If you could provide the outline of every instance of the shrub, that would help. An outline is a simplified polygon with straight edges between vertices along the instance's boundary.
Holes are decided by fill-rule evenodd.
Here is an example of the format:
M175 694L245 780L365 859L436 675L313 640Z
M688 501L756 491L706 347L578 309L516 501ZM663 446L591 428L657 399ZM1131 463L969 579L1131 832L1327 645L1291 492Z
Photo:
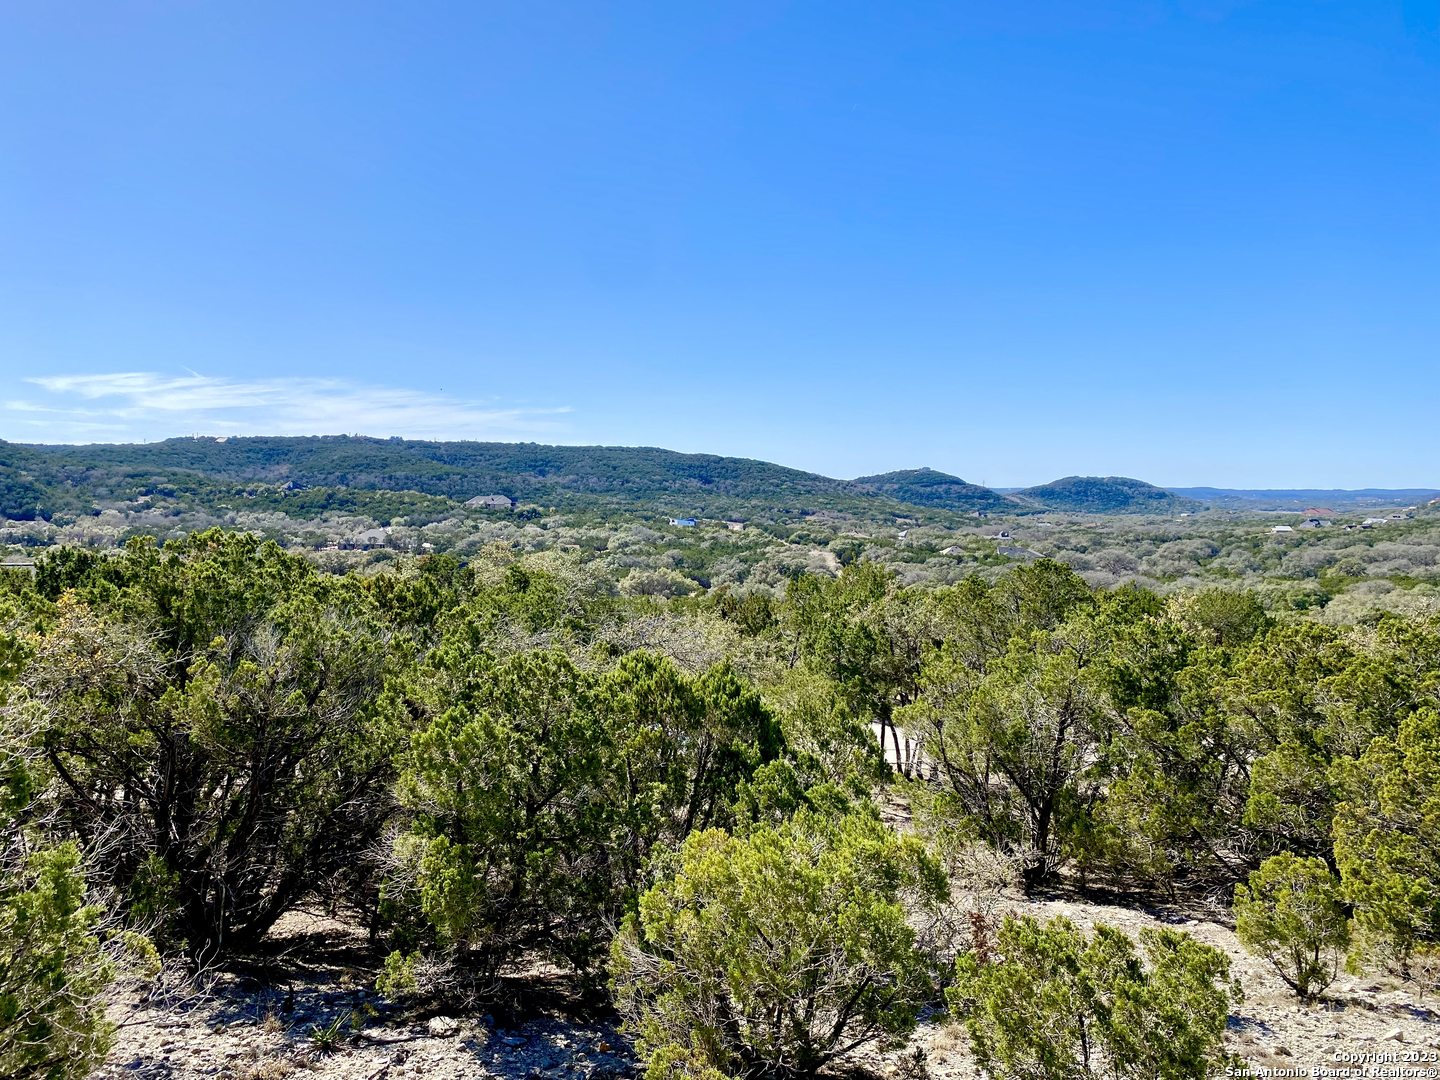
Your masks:
M47 712L46 749L55 771L54 804L58 824L80 837L108 838L92 869L103 882L161 921L169 942L186 941L195 956L254 943L297 899L346 867L374 840L387 810L393 745L384 720L388 635L355 580L325 578L305 561L249 536L206 532L163 550L137 542L121 557L76 567L45 628L22 679Z
M17 1080L81 1078L102 1061L110 1045L111 1025L106 1021L100 995L113 978L113 967L96 933L100 910L87 903L78 850L71 843L30 855L19 867L7 866L0 874L0 947L6 959L0 965L0 1075Z
M445 984L434 962L451 958L481 992L509 959L528 949L541 949L584 970L603 954L610 931L636 895L652 847L676 845L692 830L729 822L732 806L745 781L779 750L778 730L757 696L724 665L690 678L669 661L635 652L602 675L580 671L560 652L528 652L498 661L460 646L446 646L431 665L429 694L448 704L415 738L404 763L398 792L410 824L397 839L386 895L398 947L427 951L429 957L396 958L388 986L414 993Z
M36 788L34 737L21 711L13 711L4 699L4 684L15 673L21 653L14 640L0 635L0 1076L17 1080L68 1080L83 1077L104 1058L112 1037L100 997L115 971L97 932L101 911L87 901L78 848L72 842L50 847L27 825Z
M1139 935L1144 962L1129 937L1115 928L1098 924L1089 938L1063 917L1044 924L1033 917L1005 919L987 958L966 954L957 961L957 979L945 994L956 1015L964 1017L975 1059L986 1075L1001 1080L1052 1080L1108 1077L1136 1080L1200 1078L1219 1074L1228 1062L1221 1046L1231 1001L1239 1001L1239 985L1230 980L1228 959L1219 951L1175 930L1145 930Z
M948 643L928 656L922 675L920 700L902 711L902 725L919 734L939 765L938 778L955 796L950 804L979 838L1024 860L1023 880L1028 889L1042 884L1074 851L1073 840L1084 832L1090 808L1099 794L1095 767L1106 699L1091 662L1099 651L1091 627L1079 622L1012 638L1005 654L989 660L983 672L972 671L971 659Z
M558 653L521 654L501 664L477 657L453 705L416 736L404 762L398 793L411 824L395 841L395 866L385 886L388 910L397 921L397 944L431 944L481 981L488 981L512 954L541 942L563 950L581 951L590 909L604 911L604 898L592 895L604 864L607 808L595 795L600 786L602 733L593 704L594 684ZM417 990L413 972L395 959L389 988Z
M1440 950L1440 712L1423 708L1402 722L1396 736L1375 738L1358 760L1343 759L1333 770L1342 796L1334 821L1334 845L1346 899L1355 905L1355 919L1372 954L1388 955L1400 973L1409 976L1417 954Z
M943 876L915 838L900 839L870 810L835 819L803 811L784 825L759 827L744 837L713 830L694 835L683 845L675 871L648 890L612 945L613 987L619 1009L638 1034L650 1080L677 1077L804 1078L865 1043L911 1030L921 1004L934 992L934 964L918 947L907 913L939 903L947 888Z
M1348 919L1339 895L1339 884L1322 860L1285 853L1265 860L1249 877L1248 883L1236 886L1234 905L1237 937L1249 951L1263 957L1290 988L1309 1003L1334 981L1340 957L1349 939Z

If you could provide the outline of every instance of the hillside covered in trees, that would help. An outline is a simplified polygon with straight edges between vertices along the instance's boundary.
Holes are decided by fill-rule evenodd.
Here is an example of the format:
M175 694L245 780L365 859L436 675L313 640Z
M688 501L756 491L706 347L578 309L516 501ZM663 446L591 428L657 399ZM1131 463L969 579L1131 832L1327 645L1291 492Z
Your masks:
M144 444L34 445L0 442L0 516L23 521L89 514L98 503L175 496L196 509L213 509L244 492L284 491L294 505L297 491L312 491L309 501L322 508L362 507L381 492L392 506L408 499L421 513L459 504L477 495L504 495L518 502L566 512L642 511L683 516L784 518L827 513L853 514L868 520L923 515L936 522L952 522L977 513L1028 514L1045 512L1171 514L1213 506L1262 511L1321 505L1350 509L1427 501L1436 491L1252 492L1205 488L1176 493L1130 478L1073 476L1030 488L1001 493L937 470L922 468L841 480L757 460L638 447L552 446L529 443L442 442L350 436L179 438Z
M716 516L756 509L786 513L843 510L885 514L905 511L897 494L755 460L679 453L655 448L550 446L518 443L442 442L338 436L172 439L150 444L69 446L3 446L6 468L24 476L9 499L49 500L51 509L85 506L95 494L110 498L146 494L158 486L188 486L198 490L258 484L369 491L413 492L461 502L476 495L502 494L521 502L570 510L645 506L674 514ZM1003 503L1002 497L978 489L984 501Z
M960 511L975 510L1016 510L1017 503L987 488L966 482L960 478L928 468L920 468L857 478L853 483L858 486L909 504Z
M1023 500L1052 510L1091 513L1165 513L1200 509L1204 504L1192 499L1183 498L1145 482L1124 477L1093 477L1071 476L1042 485L1021 490L1015 494Z

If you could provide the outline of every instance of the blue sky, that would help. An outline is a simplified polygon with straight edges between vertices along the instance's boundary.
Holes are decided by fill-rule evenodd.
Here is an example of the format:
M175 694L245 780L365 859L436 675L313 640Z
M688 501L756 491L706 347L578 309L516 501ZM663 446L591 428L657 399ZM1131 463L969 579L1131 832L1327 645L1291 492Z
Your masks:
M842 477L925 464L993 485L1028 485L1069 473L1126 474L1177 486L1440 485L1440 2L964 3L526 2L0 1L0 437L20 441L124 441L187 434L336 432L642 445L759 457Z

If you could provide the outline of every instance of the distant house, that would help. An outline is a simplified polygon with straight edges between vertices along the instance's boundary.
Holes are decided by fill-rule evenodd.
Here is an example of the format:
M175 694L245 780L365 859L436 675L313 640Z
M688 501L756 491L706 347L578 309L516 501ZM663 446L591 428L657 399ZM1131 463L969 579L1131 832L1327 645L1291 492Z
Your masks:
M669 522L672 526L681 527L695 527L697 524L697 519L689 517L669 518Z
M384 528L376 528L362 532L353 538L347 546L364 550L385 546L389 540L389 530Z
M1004 529L987 538L990 539L1000 541L1010 540L1012 537L1010 533Z
M897 534L897 539L902 541L906 539L908 535L908 529L901 529Z
M1034 559L1043 558L1043 554L1027 548L1013 546L1001 545L997 547L997 554L1009 558Z
M1366 529L1381 525L1386 524L1388 519L1383 517L1368 517L1361 522L1361 527Z
M1337 516L1334 510L1326 508L1317 508L1313 507L1305 509L1302 513L1304 517L1308 519L1312 518L1325 520L1328 523Z
M514 504L512 499L507 496L498 494L472 497L463 504L467 507L482 509L511 509Z
M34 559L25 556L9 555L0 561L0 569L7 570L22 571L34 576L36 572L36 563Z
M736 520L726 520L724 523L727 528L731 531L739 532L744 530L746 524L742 521Z
M1316 529L1326 527L1331 524L1330 520L1322 518L1310 517L1301 522L1298 527L1302 529Z
M1290 533L1294 531L1294 527L1287 525L1276 525L1271 528L1272 533Z

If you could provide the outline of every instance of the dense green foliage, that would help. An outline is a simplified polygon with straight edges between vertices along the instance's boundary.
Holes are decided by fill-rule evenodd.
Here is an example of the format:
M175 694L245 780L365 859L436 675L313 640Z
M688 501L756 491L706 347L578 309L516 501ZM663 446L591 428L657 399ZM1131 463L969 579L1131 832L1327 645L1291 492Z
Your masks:
M1141 481L1124 477L1094 477L1070 476L1046 484L1024 489L1016 493L1022 499L1051 510L1093 513L1151 513L1198 509L1202 504Z
M102 1061L110 1044L111 1026L105 1019L100 995L112 978L112 967L95 932L101 911L86 902L78 851L72 842L34 853L18 869L7 866L0 881L0 940L7 953L0 965L0 1075L17 1078L80 1078ZM7 863L16 857L7 851Z
M913 1028L918 1008L933 994L932 958L919 948L908 916L937 906L946 892L943 876L915 839L900 840L870 810L837 818L803 812L781 827L762 826L737 837L715 830L692 835L681 848L676 867L646 893L614 943L612 958L617 1003L640 1037L649 1080L684 1077L807 1078L831 1060L878 1038L903 1034Z
M793 509L867 507L882 511L900 509L903 500L879 496L872 488L755 460L673 452L654 448L549 446L534 444L423 441L346 436L173 439L148 444L69 446L5 446L16 467L63 505L67 492L77 487L127 490L159 484L287 484L305 487L415 492L462 501L476 495L503 494L520 501L573 508L648 503L672 513L713 514L738 511L752 503ZM1004 504L1002 496L977 488L990 503Z
M76 559L40 579L56 602L45 609L23 682L52 718L44 737L57 816L82 843L104 843L103 873L110 885L150 911L165 912L163 934L199 955L253 942L319 881L346 866L374 839L389 805L386 789L395 743L385 716L384 674L398 651L358 581L319 575L308 562L242 535L206 533L164 550L136 541L118 559Z
M72 840L49 846L34 821L34 802L40 783L40 752L27 710L7 697L7 685L17 673L22 652L14 638L0 636L0 805L0 1075L17 1080L65 1080L82 1077L104 1058L112 1033L99 996L112 977L113 966L96 932L102 910L88 900L77 846Z
M689 678L668 660L636 651L602 674L578 670L562 652L525 652L498 662L448 642L426 668L432 684L423 692L439 715L415 735L398 788L411 825L396 841L394 869L386 891L396 920L423 923L408 935L448 955L464 970L488 978L525 950L543 948L583 970L607 944L606 933L633 900L652 850L676 845L691 831L731 822L730 804L741 784L779 751L778 731L755 693L723 666ZM416 958L392 961L392 984L414 986Z
M1404 719L1394 734L1377 736L1357 759L1343 759L1335 766L1342 797L1335 819L1335 855L1341 870L1346 898L1356 906L1356 918L1372 949L1407 974L1417 953L1433 957L1440 952L1440 712L1430 705ZM1427 671L1431 700L1436 692L1436 668Z
M1013 509L1013 503L990 489L967 482L958 477L927 468L922 468L861 477L852 481L855 485L909 504L961 511Z
M1089 939L1067 920L1005 919L988 955L965 954L958 962L957 980L946 995L956 1013L964 1017L978 1066L994 1080L1026 1080L1109 1077L1130 1080L1176 1080L1221 1075L1229 1061L1221 1043L1231 1003L1240 997L1224 953L1173 930L1147 931L1141 934L1142 957L1128 937L1112 927L1097 925Z
M1340 899L1339 883L1322 860L1299 858L1289 852L1269 858L1249 876L1248 884L1237 886L1234 907L1237 935L1246 948L1264 957L1280 977L1305 1001L1311 1001L1332 982L1339 968L1339 959L1349 940L1348 918Z

